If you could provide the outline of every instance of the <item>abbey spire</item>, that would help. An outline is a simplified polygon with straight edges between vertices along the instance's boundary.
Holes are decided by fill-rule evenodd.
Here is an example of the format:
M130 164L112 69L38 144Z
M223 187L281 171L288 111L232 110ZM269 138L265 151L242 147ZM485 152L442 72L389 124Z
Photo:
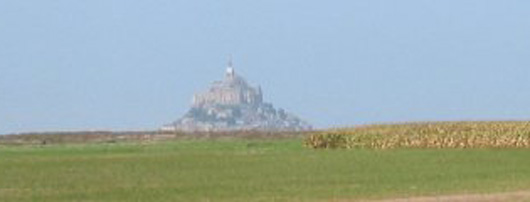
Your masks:
M230 55L227 66L226 73L226 77L229 78L234 78L235 76L235 70L233 66L232 56Z

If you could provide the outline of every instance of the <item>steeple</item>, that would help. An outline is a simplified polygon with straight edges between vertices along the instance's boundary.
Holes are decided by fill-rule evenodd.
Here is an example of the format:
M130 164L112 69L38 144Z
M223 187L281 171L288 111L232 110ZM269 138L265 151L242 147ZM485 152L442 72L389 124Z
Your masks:
M235 71L233 67L233 65L232 56L230 55L227 66L226 75L227 77L232 78L235 76Z

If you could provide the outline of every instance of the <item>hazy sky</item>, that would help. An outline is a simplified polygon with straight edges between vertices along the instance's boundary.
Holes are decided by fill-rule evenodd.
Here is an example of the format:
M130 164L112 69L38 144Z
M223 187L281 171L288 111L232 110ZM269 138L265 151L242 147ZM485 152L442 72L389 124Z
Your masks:
M440 120L530 120L530 0L354 0L332 1L284 0L251 1L239 0L199 0L195 1L163 0L136 1L100 0L79 1L63 0L0 0L0 133L48 130L121 129L153 129L177 119L188 110L193 92L207 89L210 82L223 77L228 55L233 54L236 71L247 78L251 84L262 85L266 100L304 118L319 127L339 126L371 123Z

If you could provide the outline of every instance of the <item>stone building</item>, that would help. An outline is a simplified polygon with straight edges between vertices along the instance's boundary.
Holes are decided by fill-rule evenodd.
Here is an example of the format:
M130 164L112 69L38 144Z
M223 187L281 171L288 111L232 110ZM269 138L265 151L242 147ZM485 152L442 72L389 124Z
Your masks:
M224 80L220 81L215 81L207 92L195 94L193 98L192 105L194 107L198 107L215 104L228 105L251 104L259 104L263 102L263 97L261 87L254 88L247 83L244 79L236 74L231 62L230 61L227 69Z

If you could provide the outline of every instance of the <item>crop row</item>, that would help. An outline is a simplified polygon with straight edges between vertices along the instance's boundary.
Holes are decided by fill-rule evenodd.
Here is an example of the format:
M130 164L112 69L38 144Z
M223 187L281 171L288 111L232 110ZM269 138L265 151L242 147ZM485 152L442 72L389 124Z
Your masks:
M374 125L355 128L330 130L313 134L306 138L305 145L314 148L365 148L380 149L403 148L530 148L530 122L440 122L438 123L421 123L386 125Z

